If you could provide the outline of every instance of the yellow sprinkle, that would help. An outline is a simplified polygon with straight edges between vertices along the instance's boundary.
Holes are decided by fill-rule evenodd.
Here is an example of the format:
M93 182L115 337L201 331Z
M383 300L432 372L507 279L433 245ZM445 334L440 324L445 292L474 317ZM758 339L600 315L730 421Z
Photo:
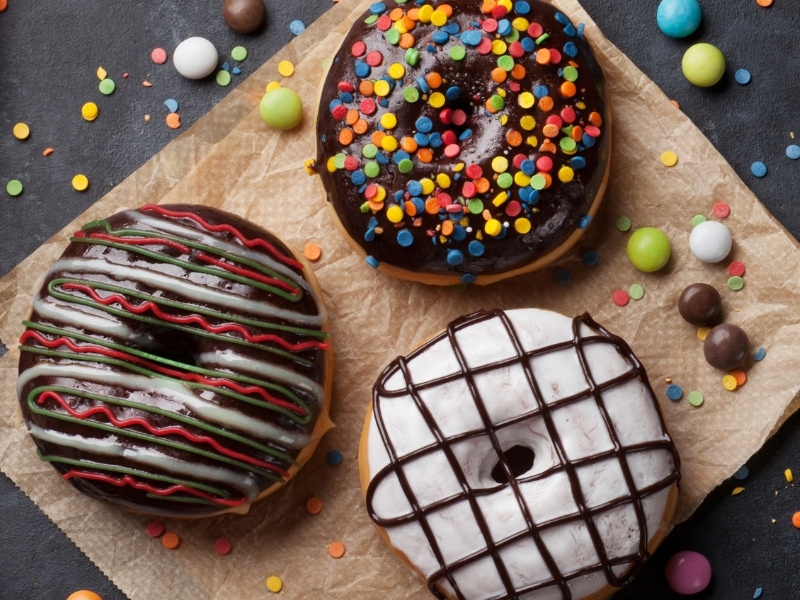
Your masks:
M531 108L535 102L535 96L530 92L522 92L518 97L518 103L520 107L527 109Z
M27 139L30 134L30 129L28 125L24 123L16 123L13 128L13 135L16 139L21 140Z
M279 577L275 576L270 576L266 581L266 586L269 591L273 593L277 593L281 591L282 587L282 581Z
M281 87L281 86L280 82L276 81L270 81L267 85L265 90L267 93Z
M447 21L447 16L445 12L437 9L432 12L430 16L430 20L432 24L438 27L444 26Z
M518 233L523 235L528 233L531 229L531 224L530 220L524 217L519 217L521 218L516 219L514 225L515 229Z
M520 125L524 130L529 131L533 130L536 125L536 121L534 117L530 115L525 115L520 120Z
M379 80L374 83L373 90L376 95L380 97L385 97L389 95L391 88L389 82L383 80Z
M86 175L82 174L76 174L72 179L72 184L73 188L77 191L85 191L89 186L89 181Z
M93 102L87 102L82 106L81 111L82 116L85 120L89 122L94 121L98 117L99 113L99 109L97 105Z
M787 468L784 472L785 477L787 482L791 483L792 481L793 483L793 475L792 470Z
M433 92L428 101L430 105L434 108L440 108L444 105L446 100L444 95L440 92ZM380 81L375 84L377 94L377 86ZM387 85L388 88L388 82Z
M528 20L522 17L516 17L512 22L512 27L518 31L522 32L527 30L529 26Z
M97 68L96 74L99 80L103 80L107 78L107 72L102 66Z
M451 185L451 180L449 176L445 173L440 173L436 175L436 182L439 187L443 189L448 189Z
M387 135L380 139L380 145L383 150L390 152L393 152L398 149L399 143L394 136Z
M380 122L381 126L385 129L390 130L395 128L397 124L397 117L392 113L386 113L381 116Z
M735 487L732 491L732 495L737 495L745 491L745 488L740 486L741 487Z
M402 221L404 216L403 209L398 205L391 205L386 211L386 216L389 221L393 223L398 223Z
M574 177L574 172L572 168L565 165L560 168L558 172L558 177L561 182L566 183L570 182Z
M283 76L288 77L294 74L294 66L292 62L287 60L281 60L278 65L278 72Z
M498 207L502 205L507 201L508 197L508 193L506 191L502 191L496 195L492 202L494 206Z
M316 172L314 168L315 163L315 159L311 158L313 159L307 159L304 163L304 167L307 174L311 176L316 174Z
M523 171L519 171L514 174L514 183L521 187L527 187L530 183L531 176L526 175Z
M498 56L505 55L507 48L507 44L501 39L496 39L492 41L491 49L492 53Z
M400 63L394 63L389 66L388 71L389 76L396 80L400 80L404 77L406 70L404 66Z
M508 159L503 156L497 156L492 159L491 165L494 172L499 173L504 173L508 168Z
M151 120L151 116L149 114L145 114L147 115L144 115L144 120L145 122L149 122Z
M431 21L432 15L434 11L433 6L427 4L420 7L418 14L419 21L423 23L427 23Z
M699 327L697 333L697 337L702 341L704 341L710 331L710 327Z
M725 389L729 391L734 391L738 386L736 379L733 375L727 374L722 379L722 384Z
M419 181L422 187L422 191L423 195L429 195L434 191L435 187L435 183L431 179L426 177L427 178L421 178Z
M494 219L490 219L485 223L484 231L489 235L494 237L501 233L503 228L502 223L498 220Z
M678 161L678 157L676 153L671 151L666 151L661 154L660 159L663 165L667 167L671 167L676 165Z

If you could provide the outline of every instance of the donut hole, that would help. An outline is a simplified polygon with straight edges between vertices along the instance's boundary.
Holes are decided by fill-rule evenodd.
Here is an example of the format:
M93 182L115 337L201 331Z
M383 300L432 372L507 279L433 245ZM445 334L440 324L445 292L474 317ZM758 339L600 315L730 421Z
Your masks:
M533 450L525 446L515 445L503 451L502 459L497 462L491 472L491 476L494 481L500 484L508 483L509 479L504 465L506 465L511 474L515 479L520 477L532 469L535 458L535 454Z
M168 331L166 335L153 335L151 343L147 345L146 352L163 360L182 365L199 366L196 357L197 347L192 348L173 331Z

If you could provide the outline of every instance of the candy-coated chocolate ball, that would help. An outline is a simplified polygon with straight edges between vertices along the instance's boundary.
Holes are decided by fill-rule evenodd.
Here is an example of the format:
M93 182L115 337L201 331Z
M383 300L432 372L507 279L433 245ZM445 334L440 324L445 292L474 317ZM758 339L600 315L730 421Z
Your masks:
M634 267L644 272L654 272L665 266L670 258L671 246L668 238L660 229L653 227L641 227L630 236L627 246L627 256Z
M668 584L676 593L684 595L696 594L708 587L712 574L711 565L706 557L694 551L681 551L672 556L668 561L665 567L665 576Z
M101 596L100 596L94 592L87 590L79 590L74 592L68 596L67 600L102 600Z
M703 348L705 359L712 366L721 370L728 371L743 367L750 353L750 348L748 336L742 329L735 325L724 323L713 328L706 336Z
M681 38L686 37L695 32L700 23L702 14L700 5L698 0L662 0L659 5L657 11L657 24L663 33L673 38Z
M708 43L697 43L687 49L682 60L682 69L685 76L692 84L701 87L710 87L719 82L725 72L726 62L723 54L717 47Z
M690 237L689 244L692 254L702 262L711 263L719 262L726 258L730 252L732 247L732 236L727 226L719 221L705 221L693 227Z
M286 130L291 129L298 125L302 119L303 109L301 100L297 93L288 88L279 87L265 94L260 103L260 113L262 118L267 125L279 130Z
M179 43L173 54L173 63L177 71L183 76L189 79L201 79L209 75L216 69L219 58L217 50L209 40L201 37L191 37Z
M256 31L264 22L266 11L262 0L224 0L222 10L224 20L232 30L238 33L247 34Z
M680 295L678 302L679 313L688 323L698 326L707 326L712 327L720 323L722 319L722 306L720 294L715 287L705 283L695 283L686 287Z

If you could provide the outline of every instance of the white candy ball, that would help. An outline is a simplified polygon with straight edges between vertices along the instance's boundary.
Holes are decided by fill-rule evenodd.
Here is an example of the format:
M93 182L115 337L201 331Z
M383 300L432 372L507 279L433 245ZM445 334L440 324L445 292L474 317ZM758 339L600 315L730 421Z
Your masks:
M727 257L731 250L732 246L732 237L730 231L727 226L718 221L705 221L695 226L691 233L689 243L690 249L697 259L703 262L710 263L715 263L721 261Z
M183 76L189 79L201 79L211 74L217 67L219 58L217 50L209 40L201 37L191 37L181 42L175 49L173 56L173 63L177 71Z

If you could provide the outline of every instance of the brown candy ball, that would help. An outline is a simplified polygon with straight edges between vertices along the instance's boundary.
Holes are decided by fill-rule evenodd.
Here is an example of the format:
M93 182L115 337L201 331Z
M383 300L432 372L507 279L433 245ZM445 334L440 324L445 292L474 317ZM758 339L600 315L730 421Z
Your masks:
M678 301L678 309L684 320L693 325L713 327L722 321L722 306L720 294L713 286L705 283L695 283L686 287L681 294Z
M265 17L265 7L262 0L224 0L222 10L224 19L230 28L236 32L244 34L251 33L258 29L263 24Z
M713 328L706 336L703 349L706 361L712 366L718 369L727 371L743 367L748 357L750 350L749 339L745 332L737 326L730 324L720 324Z

